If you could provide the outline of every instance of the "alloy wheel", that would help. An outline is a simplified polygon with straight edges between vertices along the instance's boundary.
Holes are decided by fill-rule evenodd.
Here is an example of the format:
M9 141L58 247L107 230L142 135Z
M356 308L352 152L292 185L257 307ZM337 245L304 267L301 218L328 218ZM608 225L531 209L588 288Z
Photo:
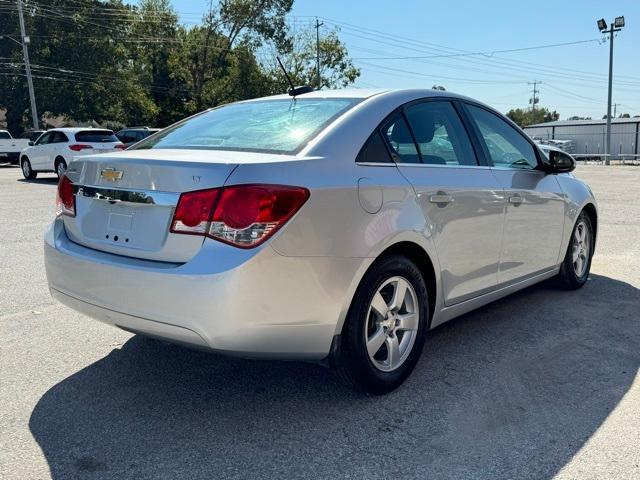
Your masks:
M370 302L365 333L365 341L369 357L374 366L381 371L390 372L397 369L407 358L411 352L416 338L419 322L419 303L414 289L410 282L401 276L394 276L383 282L377 290Z
M576 226L573 237L572 252L572 259L574 271L577 277L581 277L585 274L588 264L590 252L590 234L588 225L582 219Z

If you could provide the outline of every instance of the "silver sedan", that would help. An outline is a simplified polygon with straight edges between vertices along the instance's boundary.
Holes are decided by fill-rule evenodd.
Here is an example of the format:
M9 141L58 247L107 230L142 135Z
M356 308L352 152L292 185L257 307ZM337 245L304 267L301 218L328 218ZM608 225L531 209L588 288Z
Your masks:
M70 164L58 187L58 214L45 237L46 270L52 296L70 307L122 329L191 346L244 356L324 361L348 381L370 392L385 393L402 384L417 364L429 330L464 313L552 276L566 289L580 288L587 280L595 244L598 219L596 203L588 186L570 174L576 164L571 156L555 149L545 156L515 124L491 108L469 98L432 90L371 91L340 90L271 97L226 105L200 113L155 134L124 152L81 157Z

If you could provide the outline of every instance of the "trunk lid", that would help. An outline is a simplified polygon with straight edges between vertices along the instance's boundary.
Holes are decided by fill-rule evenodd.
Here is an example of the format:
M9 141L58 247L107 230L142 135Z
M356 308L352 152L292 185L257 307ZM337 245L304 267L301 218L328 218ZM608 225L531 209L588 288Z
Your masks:
M65 228L70 239L79 244L101 251L150 260L183 263L195 256L202 246L205 237L170 233L169 228L181 192L221 187L239 162L253 156L256 161L265 155L242 152L229 152L194 150L135 150L116 153L79 157L69 164L67 175L74 184L76 199L76 217L63 216Z

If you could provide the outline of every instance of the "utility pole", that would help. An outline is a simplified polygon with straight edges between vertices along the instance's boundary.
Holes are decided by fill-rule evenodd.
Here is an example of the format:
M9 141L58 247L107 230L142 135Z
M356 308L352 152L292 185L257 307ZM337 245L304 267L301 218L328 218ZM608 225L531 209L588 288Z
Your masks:
M316 19L315 25L316 33L316 62L317 84L317 89L320 90L321 88L320 59L320 44L319 29L323 24L323 22L319 22L317 16Z
M532 107L531 107L534 112L536 108L536 104L540 102L538 96L539 90L537 90L537 85L543 83L540 81L535 80L532 82L528 82L528 85L533 85L533 91L532 89L533 96L529 101Z
M19 20L21 32L21 43L23 48L23 52L25 68L26 73L31 106L31 113L33 122L34 130L39 130L39 123L32 77L28 52L28 44L30 40L28 36L26 36L23 12L23 0L17 0L17 4Z
M624 16L616 17L608 30L606 21L602 19L597 22L599 30L603 33L608 33L610 46L609 53L609 66L608 89L607 114L606 121L605 163L605 165L610 165L611 144L611 117L612 95L613 58L614 33L620 31L625 24Z
M614 103L613 105L614 109L613 118L616 118L617 116L617 106L621 104Z

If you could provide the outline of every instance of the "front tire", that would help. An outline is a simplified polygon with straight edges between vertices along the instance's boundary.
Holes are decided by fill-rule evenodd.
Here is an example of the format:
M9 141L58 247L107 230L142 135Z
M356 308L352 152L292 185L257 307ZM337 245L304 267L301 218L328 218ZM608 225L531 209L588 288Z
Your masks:
M577 289L582 287L588 279L593 253L594 240L593 227L589 217L584 211L580 213L573 229L567 250L558 277L559 282L562 287L568 289Z
M355 295L344 326L334 364L337 374L351 384L369 393L378 394L388 393L401 385L411 373L420 357L427 332L429 316L427 287L421 273L415 264L405 257L395 255L383 259L374 264L365 275Z
M32 169L29 159L27 157L23 157L21 161L21 167L22 173L25 179L30 180L36 179L37 176L37 172Z

